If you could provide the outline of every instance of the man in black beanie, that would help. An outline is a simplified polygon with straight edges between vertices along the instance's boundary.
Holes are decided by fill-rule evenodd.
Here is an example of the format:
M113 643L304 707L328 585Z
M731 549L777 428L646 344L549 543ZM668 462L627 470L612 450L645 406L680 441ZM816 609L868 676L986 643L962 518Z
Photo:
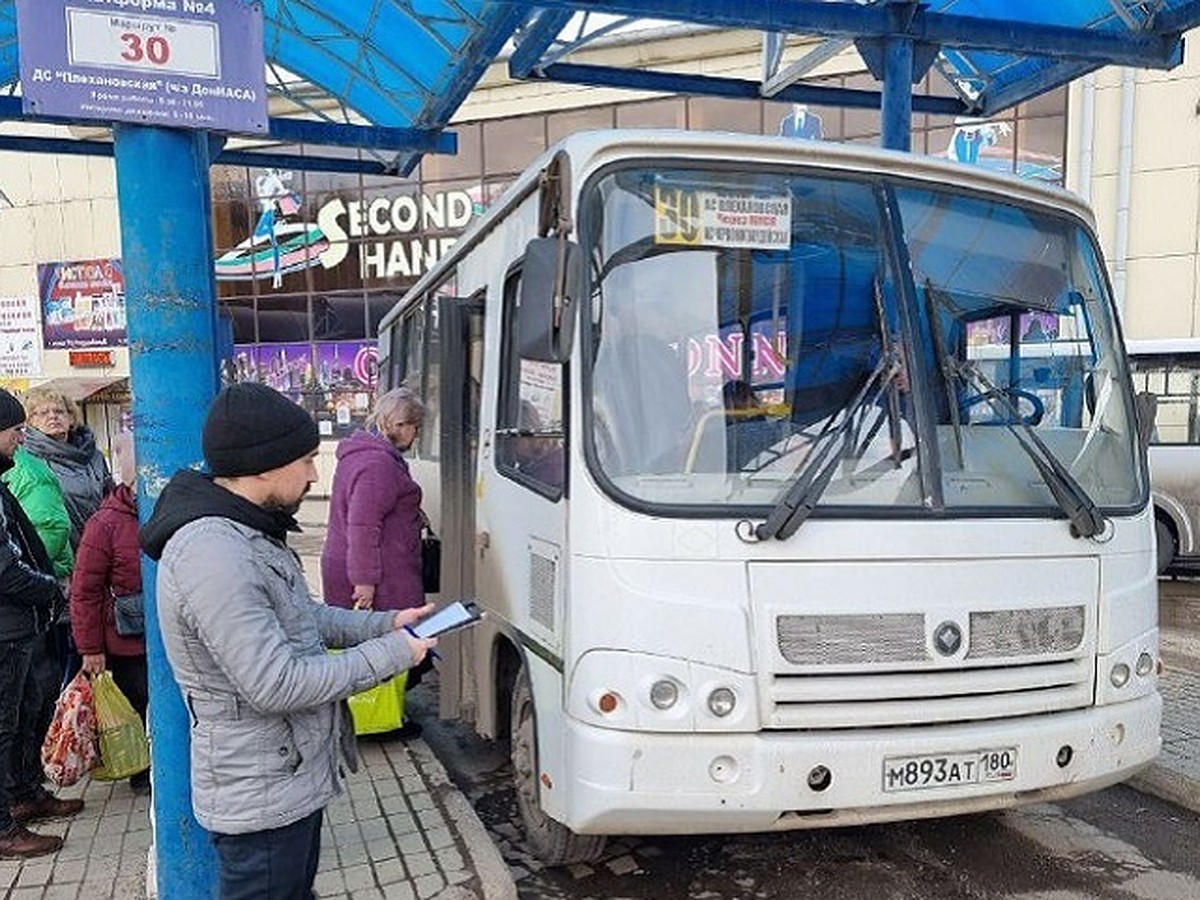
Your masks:
M157 560L157 613L167 655L191 717L191 795L196 820L212 833L218 857L220 898L310 898L318 862L323 808L343 788L339 756L356 772L357 756L345 698L390 678L420 661L436 641L413 638L404 630L432 610L432 605L398 612L344 610L313 601L297 557L286 546L287 532L299 530L293 516L316 477L318 429L308 413L274 390L258 384L235 384L223 390L210 406L201 440L209 474L180 470L165 487L140 537L148 556ZM347 652L327 655L326 648L347 648Z
M39 682L33 674L40 643L63 599L50 559L34 527L5 484L0 481L0 512L4 538L0 543L0 857L34 857L58 851L63 838L31 832L23 824L40 819L55 818L80 812L84 804L79 800L62 800L52 797L43 786L39 752L45 734L38 716L44 700ZM25 411L19 400L0 388L0 474L12 467L17 448L24 442Z

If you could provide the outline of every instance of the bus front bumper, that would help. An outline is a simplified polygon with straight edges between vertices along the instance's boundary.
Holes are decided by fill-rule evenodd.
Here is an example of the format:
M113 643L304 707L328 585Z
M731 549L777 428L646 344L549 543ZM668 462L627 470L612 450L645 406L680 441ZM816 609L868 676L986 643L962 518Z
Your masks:
M564 823L580 834L666 834L763 831L831 827L981 812L1027 803L1055 801L1094 791L1122 781L1150 763L1160 751L1161 696L1155 693L1128 702L1066 713L1009 720L906 729L738 734L652 734L607 730L570 720L565 734L569 779L565 797L543 797L543 805L563 814ZM980 761L982 753L1016 751L1010 772L1001 766L986 774ZM997 780L963 782L973 776Z

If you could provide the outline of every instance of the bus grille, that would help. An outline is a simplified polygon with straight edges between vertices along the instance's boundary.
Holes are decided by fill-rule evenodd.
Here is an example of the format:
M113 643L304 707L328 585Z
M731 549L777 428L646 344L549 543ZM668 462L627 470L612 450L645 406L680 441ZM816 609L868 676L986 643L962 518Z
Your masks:
M780 729L818 729L876 727L969 721L1038 714L1088 706L1093 699L1094 659L1085 646L1086 614L1083 606L980 611L969 614L965 653L953 658L941 658L934 652L930 629L939 626L919 614L781 615L775 620L778 652L787 665L768 678L768 727Z

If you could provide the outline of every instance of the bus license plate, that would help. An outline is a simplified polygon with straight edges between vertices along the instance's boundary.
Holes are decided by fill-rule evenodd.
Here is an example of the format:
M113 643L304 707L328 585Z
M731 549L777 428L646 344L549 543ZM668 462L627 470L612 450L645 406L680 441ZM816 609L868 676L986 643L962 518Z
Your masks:
M953 754L939 754L886 758L883 767L883 788L885 792L894 792L1013 780L1016 775L1017 749L1012 747Z

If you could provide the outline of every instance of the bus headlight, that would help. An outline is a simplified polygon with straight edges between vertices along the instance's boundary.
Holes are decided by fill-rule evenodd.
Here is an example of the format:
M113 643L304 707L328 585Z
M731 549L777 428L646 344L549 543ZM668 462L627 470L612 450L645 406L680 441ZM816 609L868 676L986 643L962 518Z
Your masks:
M1110 673L1110 680L1113 686L1117 688L1122 688L1128 683L1130 676L1130 667L1124 663L1118 663L1111 668Z
M736 705L736 696L733 690L727 687L719 687L711 691L707 699L708 709L717 717L724 718L732 713Z
M1135 670L1138 676L1143 677L1149 675L1154 667L1154 660L1150 653L1143 652L1138 657Z
M678 685L671 679L665 678L654 682L650 689L649 698L652 705L659 710L667 710L674 706L679 698L679 692Z

